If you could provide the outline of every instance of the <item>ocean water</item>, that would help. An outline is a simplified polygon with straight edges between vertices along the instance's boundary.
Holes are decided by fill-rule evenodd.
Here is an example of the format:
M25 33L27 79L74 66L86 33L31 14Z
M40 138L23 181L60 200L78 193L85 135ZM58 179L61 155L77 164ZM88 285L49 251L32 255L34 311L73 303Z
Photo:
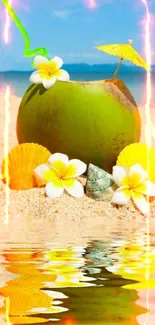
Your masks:
M149 253L147 251L147 236L144 227L140 227L142 228L120 236L120 229L114 229L108 239L103 236L104 240L86 240L84 245L76 246L71 243L66 246L56 242L56 238L52 238L52 233L50 242L38 243L25 243L27 242L15 243L7 242L2 241L3 236L0 229L0 325L20 325L33 324L40 325L44 323L48 325L121 325L154 325L155 309L154 301L155 293L155 278L154 274L155 260L155 234L151 231L151 243ZM149 274L147 281L146 274ZM148 266L148 258L150 262Z
M137 73L123 73L125 72L118 74L118 78L122 79L131 92L134 98L139 106L143 106L145 102L146 98L146 73L141 72ZM30 84L29 79L31 72L7 72L3 73L0 73L0 89L6 86L6 85L10 85L11 87L12 93L17 96L22 97L29 86ZM71 80L84 81L101 80L105 79L109 79L113 76L111 72L107 73L95 73L90 72L92 73L70 73L70 76ZM155 107L154 102L155 104L155 73L152 73L152 96L151 105Z

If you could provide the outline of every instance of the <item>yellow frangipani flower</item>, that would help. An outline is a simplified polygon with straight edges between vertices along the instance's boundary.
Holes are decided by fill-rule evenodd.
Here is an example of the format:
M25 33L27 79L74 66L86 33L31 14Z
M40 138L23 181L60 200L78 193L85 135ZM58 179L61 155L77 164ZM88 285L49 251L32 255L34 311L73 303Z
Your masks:
M81 198L84 194L84 190L82 184L75 178L81 175L86 171L86 164L79 160L75 159L69 160L67 155L58 153L54 153L56 154L51 155L49 159L49 164L42 164L37 167L34 171L35 175L43 181L46 185L46 192L47 196L51 199L56 198L61 196L65 190L71 195L77 198Z
M67 81L69 80L69 74L64 70L60 69L63 64L63 60L60 58L56 56L52 59L50 60L47 58L39 55L37 56L36 56L34 60L33 65L37 70L38 71L33 72L30 77L29 81L35 84L40 84L42 83L45 88L48 89L52 86L53 86L56 81L56 80Z
M117 166L113 167L113 178L114 182L120 187L115 191L112 201L112 202L116 204L123 205L128 203L131 198L134 202L136 206L141 212L142 214L147 215L148 215L149 211L149 206L148 201L147 201L145 196L155 196L155 184L154 184L147 179L148 175L146 171L144 170L140 164L137 164L132 166L129 170L121 166Z

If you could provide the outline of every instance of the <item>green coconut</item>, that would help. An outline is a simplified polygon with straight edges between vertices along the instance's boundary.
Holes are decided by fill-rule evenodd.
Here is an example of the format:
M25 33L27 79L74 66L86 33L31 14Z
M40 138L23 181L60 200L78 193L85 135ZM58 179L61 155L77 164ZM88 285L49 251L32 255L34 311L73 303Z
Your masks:
M71 81L67 82L57 81L48 91L42 85L31 85L24 95L19 108L17 120L17 135L19 143L32 142L40 144L46 147L51 153L60 152L68 155L71 160L73 158L80 159L87 164L91 163L102 168L106 171L111 172L112 168L116 163L117 158L121 150L128 145L135 142L139 142L141 130L140 115L136 104L129 90L121 80L116 79L112 81L80 82Z

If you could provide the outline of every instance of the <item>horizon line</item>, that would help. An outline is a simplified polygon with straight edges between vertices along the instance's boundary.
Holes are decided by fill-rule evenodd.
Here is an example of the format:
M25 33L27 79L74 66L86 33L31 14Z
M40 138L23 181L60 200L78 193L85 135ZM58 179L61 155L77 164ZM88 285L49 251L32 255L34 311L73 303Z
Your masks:
M80 66L84 65L89 67L100 66L116 66L119 64L115 63L93 63L91 64L82 62L80 63L64 63L63 66ZM144 72L146 72L143 68L135 65L125 64L123 62L122 67L123 67L127 69L127 70L131 69L133 73L133 70L138 70ZM15 70L11 69L12 70L8 69L10 70L1 70L0 73L13 72L31 72L36 70L34 69L29 69L23 70L19 69ZM155 68L155 64L152 64L151 67ZM110 70L109 72L111 72Z

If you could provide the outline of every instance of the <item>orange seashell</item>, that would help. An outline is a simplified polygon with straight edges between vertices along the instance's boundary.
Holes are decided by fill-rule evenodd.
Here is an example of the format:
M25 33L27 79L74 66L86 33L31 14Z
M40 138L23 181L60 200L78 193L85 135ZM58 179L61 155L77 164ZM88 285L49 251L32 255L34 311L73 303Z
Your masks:
M36 179L34 173L34 169L39 165L43 163L47 163L49 158L51 154L46 148L41 145L36 144L32 143L25 143L16 146L9 152L8 156L3 159L2 167L2 171L3 181L8 184L10 189L19 190L26 190L35 187L40 187L44 185L43 181Z

